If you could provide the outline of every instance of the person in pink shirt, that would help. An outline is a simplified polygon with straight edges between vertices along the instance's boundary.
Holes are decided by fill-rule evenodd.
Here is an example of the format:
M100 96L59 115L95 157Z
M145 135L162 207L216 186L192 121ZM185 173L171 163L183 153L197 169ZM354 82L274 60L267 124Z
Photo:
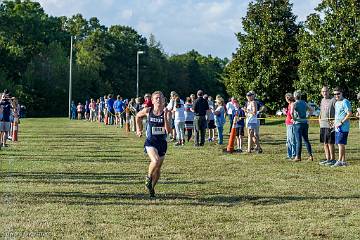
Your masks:
M295 100L292 93L287 93L285 96L285 100L287 101L288 105L286 113L286 118L285 123L287 131L287 138L286 142L287 148L287 159L290 160L294 159L296 155L296 143L295 134L294 130L293 123L292 115L291 115Z
M96 101L95 103L94 99L91 99L89 104L90 112L90 121L92 122L96 121Z
M83 105L79 102L77 106L78 120L81 120L82 119Z

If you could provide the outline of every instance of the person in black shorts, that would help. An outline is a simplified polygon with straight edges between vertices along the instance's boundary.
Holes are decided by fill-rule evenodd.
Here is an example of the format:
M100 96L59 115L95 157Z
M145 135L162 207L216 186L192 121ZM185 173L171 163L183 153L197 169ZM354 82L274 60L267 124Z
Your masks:
M150 197L155 197L155 186L159 179L161 167L164 160L167 149L167 142L166 140L167 134L171 132L171 124L170 126L171 113L165 106L165 99L163 93L159 91L153 93L151 98L153 106L145 108L136 114L136 123L137 135L141 138L143 129L142 120L143 117L147 117L146 134L146 139L144 144L145 152L149 155L150 161L148 172L145 183L146 189L149 191Z
M336 160L335 159L335 134L334 127L332 123L334 119L335 113L335 106L336 100L330 97L329 90L328 86L323 86L321 90L321 94L324 98L321 100L320 109L319 119L320 129L320 142L323 143L324 147L325 156L325 160L322 161L318 164L325 165L330 165L335 164Z

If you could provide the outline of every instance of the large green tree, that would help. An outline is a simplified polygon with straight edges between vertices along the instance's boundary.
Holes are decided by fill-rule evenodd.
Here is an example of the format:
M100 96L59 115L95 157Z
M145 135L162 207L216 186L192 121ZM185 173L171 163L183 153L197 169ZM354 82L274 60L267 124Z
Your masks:
M342 86L350 97L354 97L356 92L360 89L360 4L359 0L323 0L316 9L317 13L311 14L307 19L299 37L299 57L300 61L299 70L299 75L300 81L295 82L294 86L307 92L311 100L319 100L321 87L325 84L331 87Z
M258 94L258 98L264 100L273 111L281 105L282 105L284 93L293 90L293 82L298 80L297 71L298 61L296 57L298 43L296 39L296 35L299 31L299 27L296 23L296 18L292 12L292 4L287 0L257 0L250 3L248 9L246 17L244 17L242 22L244 32L237 33L237 38L239 42L239 46L231 62L227 65L223 77L225 85L229 94L243 99L247 91L253 90Z

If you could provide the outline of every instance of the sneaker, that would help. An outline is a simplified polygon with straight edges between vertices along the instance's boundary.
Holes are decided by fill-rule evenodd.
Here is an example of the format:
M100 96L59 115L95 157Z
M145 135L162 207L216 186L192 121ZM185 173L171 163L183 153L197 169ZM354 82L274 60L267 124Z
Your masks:
M178 142L173 145L175 146L179 146L183 145L179 142Z
M147 176L146 178L145 185L145 186L149 193L151 198L155 197L155 192L152 185L152 178Z
M325 164L323 165L330 166L334 165L337 161L338 160L336 160L330 160Z
M330 161L332 160L323 160L318 163L321 165L325 165Z
M344 166L342 161L335 161L337 162L330 167L339 167Z

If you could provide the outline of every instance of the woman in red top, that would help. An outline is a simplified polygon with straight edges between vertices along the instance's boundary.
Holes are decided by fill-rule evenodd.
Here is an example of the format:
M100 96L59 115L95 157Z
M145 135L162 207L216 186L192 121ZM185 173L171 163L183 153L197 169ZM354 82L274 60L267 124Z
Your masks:
M285 96L285 100L287 101L288 105L286 113L286 118L285 122L287 130L287 139L286 143L287 147L287 158L288 160L292 160L296 155L296 145L295 134L293 125L293 121L291 113L294 106L295 99L294 98L292 93L287 93Z

